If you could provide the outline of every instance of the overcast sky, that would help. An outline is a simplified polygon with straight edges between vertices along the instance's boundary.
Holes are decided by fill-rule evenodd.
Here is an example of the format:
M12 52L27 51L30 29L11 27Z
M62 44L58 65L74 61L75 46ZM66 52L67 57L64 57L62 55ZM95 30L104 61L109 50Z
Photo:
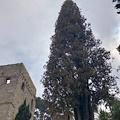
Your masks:
M37 91L37 96L42 96L43 88L40 82L41 79L44 71L43 67L46 63L48 60L50 43L51 43L50 37L54 34L55 25L61 6L64 1L65 0L0 0L0 57L0 65L19 63L23 62L29 73L36 87ZM113 67L116 68L119 64L120 66L120 56L116 49L116 48L120 43L120 14L119 16L116 12L118 11L114 8L115 4L111 2L113 1L111 0L74 0L74 2L76 2L78 6L81 10L83 15L87 18L87 22L91 23L91 25L95 38L99 39L103 42L102 46L104 46L106 50L110 50L112 55L115 59L113 63ZM112 72L120 77L120 70L117 74L115 71ZM118 79L118 85L120 88L120 83Z

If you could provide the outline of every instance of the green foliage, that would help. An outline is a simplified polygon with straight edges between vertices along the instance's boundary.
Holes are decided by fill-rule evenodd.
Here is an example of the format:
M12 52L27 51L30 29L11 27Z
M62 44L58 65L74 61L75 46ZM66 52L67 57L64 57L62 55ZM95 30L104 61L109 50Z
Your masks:
M47 112L46 111L48 107L44 100L39 97L37 97L36 100L36 108L43 112Z
M120 120L120 101L116 100L112 100L111 103L110 107L109 105L110 111L111 112L105 112L104 110L100 110L99 116L99 120Z
M99 120L110 120L109 117L110 119L110 115L106 112L104 110L100 110L99 116Z
M55 34L51 37L52 43L50 49L51 55L50 53L49 60L46 66L46 71L43 77L42 82L45 88L44 93L44 99L49 103L49 107L52 114L56 112L63 113L61 114L69 113L71 110L74 111L75 116L75 120L94 120L93 112L97 105L104 100L108 104L110 98L114 97L114 94L109 94L113 91L118 92L118 89L116 85L116 77L110 75L112 67L110 63L107 62L110 60L110 52L105 50L104 48L100 47L101 41L94 38L94 36L90 27L90 24L86 24L86 19L81 14L76 4L71 0L66 0L62 6L57 22L56 21Z
M111 112L112 116L112 120L120 120L120 101L115 101L112 107Z
M51 117L48 112L48 106L45 102L44 100L39 97L37 97L36 100L36 109L35 114L38 119L43 120L51 120Z
M19 110L15 118L15 120L30 120L31 116L31 114L29 110L29 104L27 107L26 103L26 99L23 104L19 107Z

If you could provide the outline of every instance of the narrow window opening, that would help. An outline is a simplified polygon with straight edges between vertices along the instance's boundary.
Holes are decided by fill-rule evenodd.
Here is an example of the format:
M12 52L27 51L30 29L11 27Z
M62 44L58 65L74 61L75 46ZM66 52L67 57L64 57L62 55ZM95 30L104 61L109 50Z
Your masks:
M25 86L24 82L23 81L21 88L24 92Z
M33 109L33 98L31 101L31 112Z
M6 77L6 84L10 84L11 82L11 80L9 76L7 79Z

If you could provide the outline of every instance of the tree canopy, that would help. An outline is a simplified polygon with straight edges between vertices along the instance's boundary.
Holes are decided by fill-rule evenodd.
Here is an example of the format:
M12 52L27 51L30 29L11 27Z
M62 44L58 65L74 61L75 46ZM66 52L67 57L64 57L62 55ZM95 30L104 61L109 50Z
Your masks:
M118 90L116 83L116 77L111 75L112 68L109 62L110 58L110 52L105 50L105 48L100 47L101 41L95 38L92 32L90 25L86 23L86 19L81 14L81 12L75 3L71 0L66 0L63 4L56 23L55 30L55 34L51 37L52 43L50 49L51 55L50 53L49 60L46 66L46 71L43 76L42 82L45 88L43 96L45 100L49 103L51 113L58 112L61 114L69 113L70 114L72 110L74 112L75 120L93 120L94 116L93 114L95 107L103 101L109 104L109 99L113 99L112 98Z
M44 100L39 97L37 97L36 100L36 105L35 109L36 107L35 114L36 118L39 120L51 120L51 116L49 115L47 110L49 109L47 104L46 104Z
M117 2L115 6L115 8L119 11L116 13L120 14L120 0L112 0L112 2Z

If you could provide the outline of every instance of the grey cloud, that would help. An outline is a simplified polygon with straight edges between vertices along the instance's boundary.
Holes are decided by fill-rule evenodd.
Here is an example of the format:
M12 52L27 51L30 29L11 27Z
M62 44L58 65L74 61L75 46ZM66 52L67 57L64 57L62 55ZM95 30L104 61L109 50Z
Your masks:
M56 22L61 6L64 0L29 0L11 0L13 1L7 0L1 0L0 3L0 53L2 57L0 61L0 64L6 64L22 62L24 63L37 89L37 96L41 96L43 89L42 85L40 85L40 81L41 77L42 76L44 71L43 67L48 60L50 43L51 43L50 38L54 33L55 22ZM98 0L91 0L93 1L87 0L82 1L80 0L75 0L75 1L80 9L82 10L82 14L87 18L87 22L90 22L92 26L92 29L95 34L95 38L100 38L103 42L105 47L109 50L111 49L112 54L115 56L117 61L118 61L120 56L114 52L116 50L112 50L114 46L120 42L118 38L118 34L116 35L117 37L115 37L114 29L118 28L120 17L116 13L114 6L111 1Z

